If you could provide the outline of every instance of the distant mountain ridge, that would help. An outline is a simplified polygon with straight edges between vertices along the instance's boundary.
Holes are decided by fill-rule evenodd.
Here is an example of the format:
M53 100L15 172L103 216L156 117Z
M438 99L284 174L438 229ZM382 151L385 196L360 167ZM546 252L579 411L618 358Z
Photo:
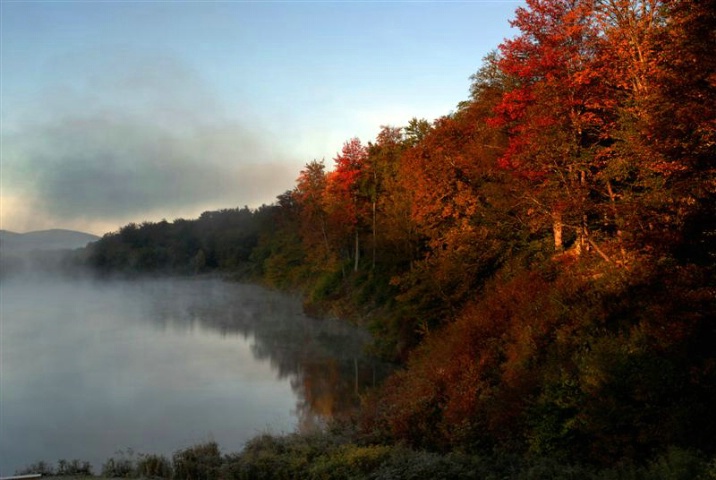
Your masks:
M45 251L75 249L84 247L89 243L97 240L101 238L95 235L77 231L62 229L50 229L48 230L35 231L24 233L17 233L5 230L0 230L0 250L7 252L27 252L39 250Z

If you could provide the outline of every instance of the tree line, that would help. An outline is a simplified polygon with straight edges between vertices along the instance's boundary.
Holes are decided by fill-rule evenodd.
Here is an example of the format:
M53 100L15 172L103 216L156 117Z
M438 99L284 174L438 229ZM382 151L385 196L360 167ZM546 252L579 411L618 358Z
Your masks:
M434 450L503 451L605 463L646 458L671 446L716 452L716 406L715 243L716 73L715 0L527 0L512 22L519 32L488 55L471 79L470 96L451 113L433 121L414 119L404 127L382 126L374 141L347 140L330 165L320 159L306 164L293 187L268 206L207 212L198 219L128 225L91 246L88 263L104 272L241 273L279 288L301 288L309 308L345 315L372 329L376 351L404 365L364 407L357 424L365 436Z

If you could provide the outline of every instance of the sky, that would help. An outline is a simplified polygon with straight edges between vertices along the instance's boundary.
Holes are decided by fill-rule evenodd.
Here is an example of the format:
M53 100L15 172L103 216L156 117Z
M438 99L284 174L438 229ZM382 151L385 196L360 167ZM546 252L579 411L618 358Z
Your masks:
M468 98L470 79L488 53L516 32L508 24L521 0L466 1L52 1L0 0L0 229L21 232L53 228L68 228L101 235L133 222L197 218L203 211L273 203L276 196L291 188L304 164L324 158L329 168L344 142L356 136L364 143L372 141L382 125L405 126L412 117L433 120L454 111L458 103Z

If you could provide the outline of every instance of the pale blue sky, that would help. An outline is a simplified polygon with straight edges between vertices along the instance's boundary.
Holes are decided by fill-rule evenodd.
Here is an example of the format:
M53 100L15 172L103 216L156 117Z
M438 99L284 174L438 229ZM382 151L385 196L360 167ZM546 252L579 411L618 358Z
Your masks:
M191 218L208 209L268 203L291 186L305 162L324 157L329 164L344 142L354 136L370 142L383 124L403 126L413 117L433 119L448 113L468 97L469 76L478 69L484 56L514 32L508 25L520 1L404 2L306 2L12 1L2 0L2 127L1 228L18 231L47 228L75 228L99 234L132 221Z

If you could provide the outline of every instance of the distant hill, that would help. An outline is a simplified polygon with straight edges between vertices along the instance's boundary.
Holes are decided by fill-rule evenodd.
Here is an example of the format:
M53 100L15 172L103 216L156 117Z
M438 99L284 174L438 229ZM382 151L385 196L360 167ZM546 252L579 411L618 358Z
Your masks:
M98 240L100 237L90 234L76 231L60 229L36 231L21 234L4 230L0 230L0 248L4 253L15 252L48 251L74 249L85 247L89 243Z

